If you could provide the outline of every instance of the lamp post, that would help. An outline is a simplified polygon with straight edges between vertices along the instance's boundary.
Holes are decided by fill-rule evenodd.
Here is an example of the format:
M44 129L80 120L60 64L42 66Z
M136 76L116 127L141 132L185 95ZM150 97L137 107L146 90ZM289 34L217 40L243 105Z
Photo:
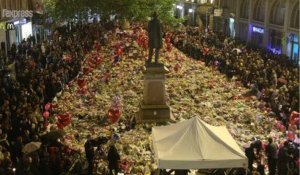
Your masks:
M194 25L194 9L190 8L189 11L188 11L191 16L190 20L191 18L191 25L195 26Z
M206 28L205 29L206 37L207 39L208 27L208 15L210 15L212 13L213 9L212 8L208 8L207 12L206 13Z
M176 7L179 11L179 18L182 18L183 16L183 6L181 5L176 5Z

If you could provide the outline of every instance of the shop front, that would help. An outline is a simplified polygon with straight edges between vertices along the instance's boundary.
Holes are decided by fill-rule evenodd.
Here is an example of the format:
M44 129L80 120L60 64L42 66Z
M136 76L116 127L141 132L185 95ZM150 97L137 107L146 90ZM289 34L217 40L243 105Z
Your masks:
M10 40L10 45L14 43L18 44L22 42L23 39L27 39L30 36L32 36L32 22L29 21L25 18L17 20L14 21L11 21L11 23L13 23L15 27L15 30L11 30L10 33L11 33L10 36L9 42Z
M272 52L275 54L281 54L282 52L282 41L283 33L279 31L275 30L270 30L269 40L269 44L267 48Z
M248 23L239 22L239 31L238 38L241 40L246 42L247 41L248 31L248 27L249 29L248 24Z
M263 40L265 31L264 28L263 28L256 26L252 26L251 31L252 29L252 34L251 43L254 44L254 45L262 48L263 46Z

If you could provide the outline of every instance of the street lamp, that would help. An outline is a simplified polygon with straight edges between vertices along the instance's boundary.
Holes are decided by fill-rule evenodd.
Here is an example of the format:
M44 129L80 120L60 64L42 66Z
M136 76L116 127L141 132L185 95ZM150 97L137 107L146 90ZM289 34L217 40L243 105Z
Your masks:
M208 27L208 15L212 14L213 10L212 8L209 8L206 13L206 28L205 29L206 37L207 39Z
M191 21L190 21L193 26L194 24L194 9L190 8L188 11L191 16Z
M183 6L181 5L176 5L176 8L179 9L180 14L180 18L182 18L183 14Z

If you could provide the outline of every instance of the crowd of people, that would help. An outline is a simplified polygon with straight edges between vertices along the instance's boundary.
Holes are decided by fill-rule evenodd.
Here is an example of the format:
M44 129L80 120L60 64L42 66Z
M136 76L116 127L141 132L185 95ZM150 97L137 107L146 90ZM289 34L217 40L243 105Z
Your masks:
M41 136L49 123L46 118L42 115L45 110L45 105L53 100L57 93L61 91L69 81L73 80L81 70L81 66L88 51L92 49L95 40L104 41L105 39L102 32L103 28L98 25L88 25L68 26L60 28L55 31L51 40L40 43L35 43L32 38L22 41L18 46L13 44L8 55L0 53L0 174L59 174L69 171L74 160L70 160L70 155L75 153L57 142L51 142ZM176 31L169 35L173 44L182 51L195 59L202 59L206 65L211 65L224 73L231 79L234 75L244 86L251 87L262 104L262 108L271 111L289 128L288 122L291 111L299 111L299 77L298 66L284 57L246 47L237 42L211 32L205 33L198 29L189 27L184 31ZM287 170L293 168L293 173L297 173L296 162L299 158L297 146L286 141L279 150L270 138L269 143L265 149L257 142L251 144L250 148L245 151L249 161L249 169L252 170L253 161L257 162L257 170L264 175L263 160L261 155L262 149L267 157L270 174L286 174ZM117 163L120 158L115 147L111 146L109 152L109 163L110 175L113 171L118 171ZM23 151L24 146L31 142L43 142L40 151L27 154ZM93 154L88 151L92 148L89 141L85 144L86 154L86 159L93 161ZM92 172L91 161L87 171Z
M282 55L275 55L270 52L259 49L254 49L236 41L210 31L206 33L196 28L188 28L184 31L177 31L171 34L172 42L177 48L195 59L199 59L205 62L206 65L211 65L227 75L231 79L234 75L245 87L251 87L258 98L262 103L261 107L266 110L273 111L278 118L283 121L287 129L289 117L292 111L299 111L299 67L295 62Z
M299 68L298 64L282 55L276 55L264 50L250 47L235 40L230 39L210 31L206 33L197 28L187 27L186 30L178 31L168 34L173 44L180 50L194 59L203 61L207 66L211 66L223 73L230 79L236 77L243 85L252 89L250 93L245 95L255 95L260 102L259 109L267 111L284 124L285 128L283 131L288 130L295 130L299 129L299 120L296 125L291 125L291 116L293 116L293 111L299 111ZM279 148L270 137L269 143L265 148L260 141L254 141L249 148L246 148L246 155L248 158L248 168L252 174L256 172L262 175L265 174L265 166L268 165L269 174L299 174L299 144L295 143L291 140L287 141ZM254 162L257 168L255 172L253 171ZM266 157L268 161L264 161Z
M76 26L61 27L55 30L50 41L44 41L41 43L35 43L31 38L25 39L17 46L13 44L10 49L8 55L0 54L0 151L0 174L59 174L67 170L70 166L69 156L65 156L66 152L64 147L56 142L51 142L42 138L41 135L45 130L49 123L47 120L48 116L43 116L44 106L54 98L65 86L70 81L81 71L81 64L84 60L85 55L92 47L95 39L101 36L100 27L96 25L80 25ZM42 142L41 149L33 154L25 154L23 149L25 145L31 142Z

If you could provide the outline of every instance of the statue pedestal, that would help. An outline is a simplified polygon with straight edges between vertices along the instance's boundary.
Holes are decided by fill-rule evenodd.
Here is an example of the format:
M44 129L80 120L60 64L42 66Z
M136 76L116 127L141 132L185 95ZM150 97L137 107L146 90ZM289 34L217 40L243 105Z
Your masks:
M168 73L168 71L164 66L163 64L150 64L146 65L146 70L144 73L144 85L143 100L141 104L139 112L137 113L136 120L138 123L145 122L162 122L169 121L171 118L171 111L169 106L167 105L166 100L165 82L166 76L164 75Z

